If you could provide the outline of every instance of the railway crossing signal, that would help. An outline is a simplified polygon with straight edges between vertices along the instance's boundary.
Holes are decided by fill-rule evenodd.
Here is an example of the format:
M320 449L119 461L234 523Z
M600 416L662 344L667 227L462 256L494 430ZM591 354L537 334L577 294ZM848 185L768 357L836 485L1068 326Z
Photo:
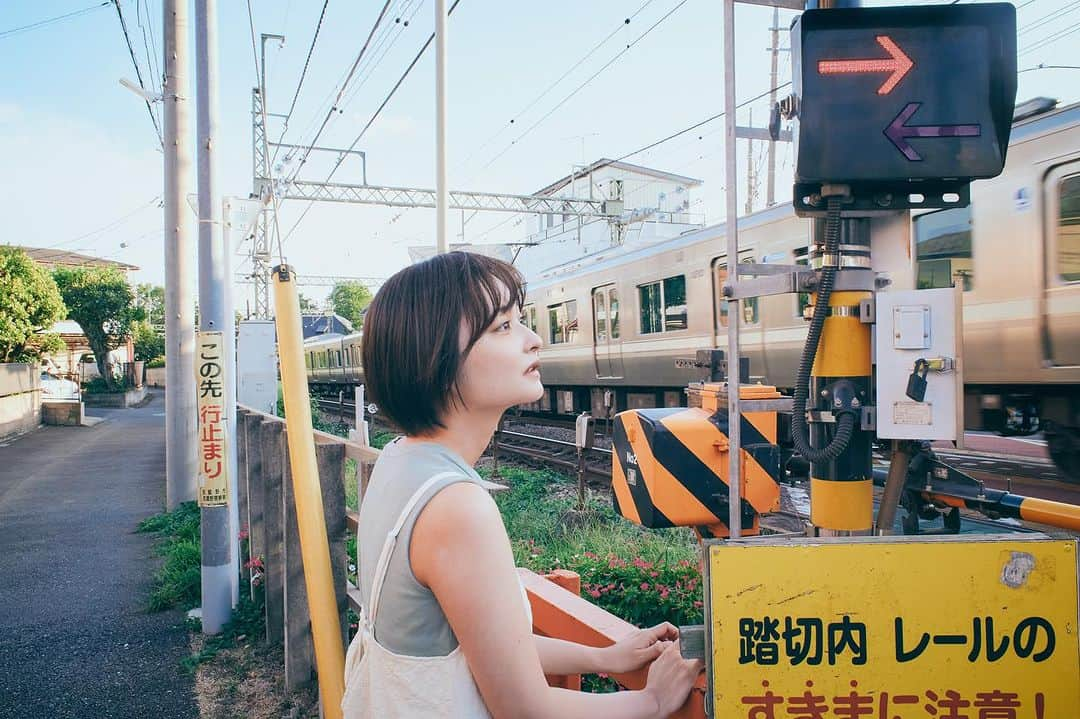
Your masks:
M966 202L968 182L1000 174L1004 164L1016 93L1016 48L1015 7L1006 3L989 4L808 10L793 24L794 96L786 109L798 119L796 135L796 209L814 210L799 199L811 196L824 184L850 184L854 200L846 210L907 208L909 192L923 194L921 207L954 206ZM945 193L955 193L963 199L941 200Z

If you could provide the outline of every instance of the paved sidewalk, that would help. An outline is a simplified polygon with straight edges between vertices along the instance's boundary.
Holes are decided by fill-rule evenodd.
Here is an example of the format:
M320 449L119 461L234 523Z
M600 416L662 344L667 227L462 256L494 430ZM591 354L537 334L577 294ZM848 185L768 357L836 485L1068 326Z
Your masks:
M0 447L0 716L6 719L150 717L156 719L197 717L192 678L182 671L178 662L189 653L181 611L150 614L146 610L150 578L159 561L153 554L153 536L133 533L139 521L162 510L164 503L164 399L160 393L142 408L122 410L92 409L88 412L105 420L92 427L45 427Z

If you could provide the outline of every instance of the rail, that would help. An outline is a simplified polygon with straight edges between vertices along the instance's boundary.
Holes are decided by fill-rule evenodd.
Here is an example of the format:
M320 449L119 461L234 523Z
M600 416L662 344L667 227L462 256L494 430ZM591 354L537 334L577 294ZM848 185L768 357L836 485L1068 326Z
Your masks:
M292 505L285 420L242 406L238 412L238 491L241 522L247 529L247 555L241 558L254 596L256 584L262 584L265 601L265 622L267 642L284 645L286 686L292 691L315 678L315 666L294 509ZM347 579L346 565L359 559L346 557L345 542L347 531L355 536L359 527L358 513L345 507L345 460L355 460L358 498L362 498L379 451L315 429L314 435L335 583L340 589L337 600L344 639L348 639L347 608L360 609L360 591ZM532 608L534 633L597 647L611 645L634 631L634 626L580 597L580 580L573 572L559 571L543 577L523 568L517 569ZM671 716L686 719L704 717L704 675L682 709ZM634 690L644 687L648 669L612 677L623 687ZM548 677L550 685L580 690L580 676Z

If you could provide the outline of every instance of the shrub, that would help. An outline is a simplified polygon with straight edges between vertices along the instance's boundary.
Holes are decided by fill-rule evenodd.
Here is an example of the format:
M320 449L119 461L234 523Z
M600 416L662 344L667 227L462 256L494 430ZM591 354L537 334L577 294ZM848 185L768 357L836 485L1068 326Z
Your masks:
M154 368L161 368L165 367L165 358L163 355L154 358L146 362L145 367L153 369Z
M647 530L617 516L609 502L590 495L583 510L576 509L576 484L555 472L506 469L501 471L511 488L496 495L514 550L516 564L540 573L562 568L579 573L585 598L630 623L643 627L666 621L676 624L692 624L702 622L702 585L697 563L697 541L689 529Z

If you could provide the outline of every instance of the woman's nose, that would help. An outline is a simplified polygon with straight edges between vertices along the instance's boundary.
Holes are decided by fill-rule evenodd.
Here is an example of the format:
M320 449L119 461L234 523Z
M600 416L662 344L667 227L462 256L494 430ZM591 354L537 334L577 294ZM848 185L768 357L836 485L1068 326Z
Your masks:
M542 340L538 334L530 328L526 327L527 334L526 338L526 342L528 350L529 351L539 350L542 345Z

